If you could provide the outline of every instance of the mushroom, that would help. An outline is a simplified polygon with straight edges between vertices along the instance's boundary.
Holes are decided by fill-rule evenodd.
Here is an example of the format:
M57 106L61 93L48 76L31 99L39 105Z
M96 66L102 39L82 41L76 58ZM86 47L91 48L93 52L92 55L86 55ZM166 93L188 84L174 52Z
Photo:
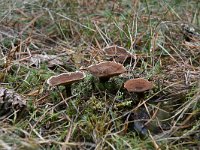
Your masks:
M100 82L103 83L104 83L110 79L110 77L116 76L121 74L125 72L126 71L125 67L121 64L113 61L105 61L98 64L95 64L88 67L85 69L87 70L93 75L99 78Z
M63 73L56 76L51 76L47 81L47 83L51 86L58 86L62 85L65 86L67 96L71 96L72 95L71 92L71 84L78 81L83 79L85 78L85 74L84 73L80 71L75 71L77 72L73 72Z
M103 49L104 53L109 57L110 57L116 61L116 62L123 63L128 59L126 58L133 58L135 61L136 57L136 56L127 51L125 48L115 45L111 46L110 46Z
M135 92L137 95L139 100L141 100L144 96L144 92L149 90L153 88L153 84L149 81L145 79L141 78L136 78L138 79L131 79L125 82L124 85L124 89L125 87L128 91L129 92Z

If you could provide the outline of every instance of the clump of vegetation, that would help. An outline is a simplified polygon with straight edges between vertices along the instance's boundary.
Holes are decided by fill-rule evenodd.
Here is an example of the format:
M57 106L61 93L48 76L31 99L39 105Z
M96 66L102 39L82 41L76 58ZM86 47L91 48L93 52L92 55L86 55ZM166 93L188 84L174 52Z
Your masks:
M200 106L199 102L200 96L199 90L200 56L199 50L200 36L198 29L200 24L199 4L196 0L186 1L159 1L154 0L150 1L127 0L119 1L93 1L89 0L79 1L57 0L53 1L35 0L27 0L22 2L16 1L5 1L0 4L0 16L1 20L0 31L0 89L11 89L23 97L26 101L26 112L24 116L13 115L14 117L7 116L0 120L0 149L104 149L186 149L199 147L199 112ZM100 82L98 78L88 72L86 68L94 64L98 64L104 61L113 61L120 62L122 66L126 68L121 75ZM84 79L71 85L70 94L66 95L64 87L48 86L47 81L52 75L80 71L86 74ZM124 83L130 79L145 78L153 83L153 89L145 93L139 101L137 92L129 93L124 87ZM0 108L7 108L3 100L5 100L5 91L0 93ZM12 114L17 114L18 109L13 109L9 106ZM111 53L105 50L111 48Z

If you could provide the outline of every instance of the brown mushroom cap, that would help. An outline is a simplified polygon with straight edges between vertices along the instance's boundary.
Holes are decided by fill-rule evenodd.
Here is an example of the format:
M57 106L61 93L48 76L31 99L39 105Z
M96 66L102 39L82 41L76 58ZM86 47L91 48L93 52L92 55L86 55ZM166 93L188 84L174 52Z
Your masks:
M56 76L53 76L48 79L47 82L50 86L55 86L64 85L68 85L80 80L82 80L85 76L85 74L84 73L80 71L76 71L76 72L63 73Z
M125 88L130 92L139 92L137 93L143 92L149 90L153 88L153 84L147 80L142 78L138 78L136 79L131 79L125 82L124 84L124 88Z
M95 76L100 77L112 77L118 75L119 75L125 72L126 70L122 64L114 62L115 61L105 61L103 62L102 62L98 64L92 65L88 67L87 68L88 71Z
M128 52L125 48L115 45L111 46L110 46L103 49L103 50L107 56L111 57L115 57L115 61L120 62L124 62L127 58L131 57L135 59L136 59L136 56L131 54L131 53Z

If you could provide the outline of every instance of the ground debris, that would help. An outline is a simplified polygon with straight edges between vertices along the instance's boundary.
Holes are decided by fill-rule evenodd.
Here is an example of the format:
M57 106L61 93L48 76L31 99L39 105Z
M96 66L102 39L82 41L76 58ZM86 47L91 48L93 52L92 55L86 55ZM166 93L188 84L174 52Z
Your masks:
M40 65L40 63L47 62L48 62L48 67L52 67L58 65L64 66L62 65L64 65L61 59L61 57L59 57L56 55L47 55L37 54L33 56L32 56L30 60L30 64L36 66L38 68Z
M16 93L12 90L1 87L0 88L0 120L5 119L5 118L10 116L11 114L11 117L14 112L22 112L26 106L26 102L23 98L22 96L21 96L17 93Z

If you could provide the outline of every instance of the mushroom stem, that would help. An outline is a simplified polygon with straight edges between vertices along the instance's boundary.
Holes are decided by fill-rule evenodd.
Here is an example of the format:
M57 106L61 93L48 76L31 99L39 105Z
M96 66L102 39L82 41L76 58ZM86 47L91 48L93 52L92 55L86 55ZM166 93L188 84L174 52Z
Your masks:
M110 77L99 77L100 84L101 83L105 83L109 81Z
M144 99L145 97L145 96L144 92L138 92L140 93L136 93L138 98L138 101L140 101Z
M69 85L65 85L65 92L67 97L73 96L72 95L71 88L71 84L67 84Z

